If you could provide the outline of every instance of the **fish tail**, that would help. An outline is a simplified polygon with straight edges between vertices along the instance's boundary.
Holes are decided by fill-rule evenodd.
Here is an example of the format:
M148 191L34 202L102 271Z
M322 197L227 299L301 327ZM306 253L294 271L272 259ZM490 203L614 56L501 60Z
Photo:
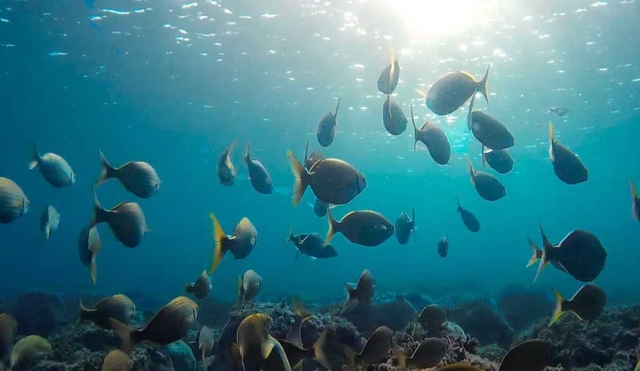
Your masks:
M79 303L79 310L77 324L81 323L83 321L88 319L89 315L90 312L84 306L80 298Z
M92 227L99 223L107 221L106 220L106 215L108 214L106 210L102 207L98 199L96 191L95 186L93 187L94 203L94 207L92 219L90 225Z
M549 155L552 161L554 161L555 156L554 155L553 147L556 142L555 133L554 126L553 128L553 124L550 120L549 123Z
M237 309L240 310L242 309L242 305L244 300L243 280L241 276L238 276L237 281L237 293L238 291L236 306Z
M640 361L639 359L634 369L634 371L640 371Z
M469 107L467 117L467 126L468 130L471 130L472 126L473 118L473 109L475 101L475 91L471 98L469 105Z
M249 141L246 146L245 151L243 157L244 162L247 163L250 161L251 157L251 145Z
M394 349L393 350L393 356L397 359L398 363L398 365L396 368L397 371L406 371L407 369L407 355L402 352L402 350L396 348Z
M489 102L488 83L488 79L490 67L490 63L487 67L485 74L482 80L478 82L477 89L484 97L488 106L489 106Z
M535 277L533 283L535 284L540 275L548 263L547 257L546 254L546 247L542 250L540 258L540 263Z
M325 238L324 244L325 248L330 242L336 232L339 232L339 229L340 223L335 220L330 209L328 209L327 212L329 227L327 234Z
M309 177L309 173L307 171L290 150L287 150L287 154L290 160L291 170L295 178L293 189L293 196L292 200L294 208L298 206L305 191L308 186Z
M527 264L526 268L528 268L535 264L541 257L542 255L542 250L528 237L527 237L529 244L530 247L532 251L532 255L528 263Z
M347 360L347 369L351 371L356 369L357 364L356 364L358 353L349 347L345 345L342 346L345 348L343 348L345 356Z
M418 129L415 123L412 104L411 103L410 109L411 113L411 117L414 130L414 151L416 150L416 146L418 141Z
M347 282L343 281L343 283L345 290L347 294L346 304L344 305L347 305L352 302L356 300L357 300L356 295L356 289L352 288Z
M232 152L235 147L236 143L237 145L237 140L235 139L233 139L228 146L225 151L227 154L228 155Z
M116 169L112 166L110 164L106 158L101 150L99 150L100 157L101 163L102 168L100 176L96 182L94 186L98 186L105 182L108 179L116 177Z
M46 239L48 240L50 238L51 230L50 226L51 225L47 224L44 229Z
M292 229L290 228L287 239L286 238L285 242L289 242L293 241L294 235L293 237Z
M341 98L339 95L338 100L338 101L335 111L335 112L333 115L335 120L337 117L337 116L341 102Z
M554 294L556 299L556 304L554 312L551 320L549 324L549 328L550 327L558 320L563 316L565 312L563 309L563 305L565 301L565 300L560 293L556 290L554 290Z
M313 345L314 357L313 359L327 369L331 369L331 365L324 351L324 347L327 339L328 330L326 327L320 336Z
M187 283L185 286L185 291L187 295L192 293L193 291L193 285L191 283Z
M470 174L471 183L474 185L475 185L475 173L474 175L475 170L474 170L471 158L468 156L467 155L468 165L468 170Z
M226 235L219 222L213 213L210 213L210 218L213 223L214 232L213 236L214 242L214 246L212 263L209 270L209 275L213 274L213 273L217 268L221 261L227 251L225 247L224 242L226 238Z
M110 317L108 320L112 328L118 335L122 341L122 349L125 353L130 354L137 342L136 335L135 337L136 331L119 321Z
M38 151L37 146L34 141L31 145L32 147L32 159L30 163L29 164L29 169L32 170L36 167L38 166L40 155Z
M487 167L487 163L485 150L485 146L483 144L481 147L481 153L482 165L485 170Z

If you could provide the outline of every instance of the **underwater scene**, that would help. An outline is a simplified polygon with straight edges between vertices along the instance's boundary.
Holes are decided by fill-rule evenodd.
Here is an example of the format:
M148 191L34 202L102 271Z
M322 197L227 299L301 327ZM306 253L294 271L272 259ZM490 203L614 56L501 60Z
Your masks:
M640 3L634 0L505 1L501 0L0 0L0 321L0 370L77 371L208 371L418 370L441 371L639 371L640 347L640 161L640 51Z

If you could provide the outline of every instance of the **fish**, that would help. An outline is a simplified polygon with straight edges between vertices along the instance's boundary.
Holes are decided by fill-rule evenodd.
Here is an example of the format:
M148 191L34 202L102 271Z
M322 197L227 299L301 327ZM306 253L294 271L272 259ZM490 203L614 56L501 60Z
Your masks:
M565 107L559 106L561 107L554 107L550 108L548 112L556 114L558 116L562 116L566 115L569 111L569 109Z
M333 237L335 233L342 233L350 242L364 246L372 247L380 245L393 235L395 229L393 224L385 217L377 212L368 210L354 211L348 213L339 221L335 220L330 210L328 210L328 216L329 228L323 245L327 246Z
M101 206L94 189L94 208L92 221L90 225L91 227L104 222L108 224L116 239L126 247L131 248L137 247L142 241L144 235L150 230L147 225L145 216L139 204L135 202L122 202L108 211Z
M541 224L540 229L543 241L543 248L539 266L534 282L535 283L543 270L549 262L555 262L563 268L562 270L582 282L590 282L596 279L604 267L607 257L607 253L602 244L596 236L590 232L583 230L577 230L571 231L558 245L554 245L547 239Z
M406 129L408 121L400 106L396 102L391 99L389 94L383 105L383 124L388 133L394 135L399 135L403 133Z
M629 179L629 185L632 201L632 216L635 221L640 221L640 197L633 182Z
M103 362L102 366L101 371L133 371L133 362L127 353L116 349L108 353Z
M379 77L377 81L377 87L380 92L388 95L393 93L397 87L399 80L400 68L398 62L397 56L394 51L391 55L391 61L389 65L384 68Z
M576 292L572 298L568 300L564 299L558 291L554 290L556 301L556 305L549 327L553 325L558 320L568 311L572 312L577 316L579 320L583 320L592 321L596 319L603 313L606 303L606 294L599 286L589 283L584 285Z
M132 329L125 324L113 318L108 318L112 327L121 338L123 343L122 347L125 352L130 354L134 347L145 340L160 345L167 345L185 337L196 320L199 308L197 304L187 297L179 296L172 300L158 311L147 323L142 329Z
M412 219L409 219L408 215L404 212L396 219L395 226L395 234L397 239L400 244L404 244L408 243L409 237L412 231L414 235L414 240L416 238L415 233L415 207L412 210Z
M437 115L443 116L452 113L462 106L466 101L479 92L483 95L488 105L489 103L489 96L487 88L488 75L490 66L487 66L485 74L482 80L478 81L469 73L462 71L448 72L437 79L426 94L421 93L426 99L426 104L429 109Z
M136 306L130 298L122 294L118 294L103 299L91 308L86 308L80 300L79 309L78 322L87 321L93 322L96 326L107 329L111 329L111 324L109 319L114 319L125 325L128 325L136 314Z
M458 206L457 211L460 215L464 225L469 231L474 232L479 232L481 228L481 224L475 215L471 212L462 206L459 195L457 198L458 202Z
M293 189L293 196L292 200L294 207L298 206L306 189L310 187L317 198L326 203L334 205L341 205L349 203L366 188L366 179L363 174L350 164L342 160L333 158L327 158L316 162L310 170L306 170L291 151L287 149L287 154L289 158L291 166L291 170L295 178Z
M21 188L12 180L4 177L0 177L0 223L5 224L11 223L26 214L30 208L30 201Z
M375 286L375 280L371 272L366 268L361 274L357 283L353 289L348 283L344 282L344 286L347 293L346 306L354 302L365 305L370 304L373 298Z
M467 117L467 127L478 141L484 146L493 150L503 150L514 146L514 138L510 131L499 121L484 112L478 111L473 111L473 106L475 99L475 93L471 99L469 110Z
M485 149L483 145L482 150L482 164L486 170L487 164L496 171L501 174L507 174L512 170L514 165L514 161L509 152L505 149L497 150Z
M236 226L231 236L226 235L219 222L213 213L210 213L210 218L213 224L214 230L213 238L214 244L212 263L209 269L210 276L217 268L225 254L230 251L235 259L244 259L251 253L257 242L258 233L255 227L248 218L243 217Z
M204 270L195 282L186 284L185 290L187 295L192 293L196 298L201 300L207 297L212 287L212 283L207 270Z
M208 369L209 364L206 361L206 356L212 351L214 343L214 334L211 329L206 326L202 326L197 336L198 340L198 347L201 353L201 360L204 371Z
M215 344L217 354L230 355L229 353L233 351L233 344L235 344L237 330L239 326L244 318L237 315L231 315L230 317L223 327L220 335L217 342Z
M525 341L508 351L502 360L498 371L542 371L550 364L550 355L549 344L542 340L534 339Z
M65 159L57 154L53 153L46 153L43 155L40 154L35 144L33 144L33 158L29 165L29 169L32 170L38 167L41 173L47 182L54 187L59 188L68 188L76 182L76 176L71 167Z
M231 159L231 155L235 146L236 142L234 139L225 150L220 155L217 162L217 175L219 180L222 185L228 186L232 186L235 182L237 175L236 170L233 163Z
M394 350L394 356L398 359L399 363L397 370L401 371L405 371L412 367L422 369L434 367L439 364L441 360L445 357L448 346L441 338L427 338L421 342L410 357L405 354L399 349Z
M308 348L303 348L303 347L285 340L278 340L283 348L289 363L295 369L301 366L302 362L307 359L313 360L327 369L331 369L331 365L323 350L326 342L328 330L326 327L325 329L314 343L312 347Z
M248 172L251 184L255 190L259 193L268 195L273 193L273 185L271 177L269 173L262 163L258 160L251 157L251 150L250 143L248 143L246 149L244 156L244 161L248 168Z
M242 303L252 301L258 294L261 290L262 280L261 276L255 271L250 269L245 272L243 277L238 276L238 289L237 308L242 310Z
M47 208L42 211L40 221L40 228L41 232L45 235L46 239L49 239L50 235L57 230L59 225L61 216L55 207L50 204Z
M236 334L236 342L238 345L240 359L247 369L247 363L255 367L261 366L269 357L274 349L281 348L280 343L268 333L267 327L274 321L270 316L260 313L249 315L243 319L238 328ZM288 362L285 355L283 362ZM289 364L287 370L290 371L291 368Z
M414 152L416 149L416 145L418 141L422 142L427 148L430 155L435 162L441 165L446 165L449 163L451 155L451 146L447 137L443 130L438 126L428 121L427 120L419 130L416 125L413 114L412 105L411 107L411 112L412 122L414 129Z
M308 139L305 151L305 155L304 166L307 170L310 170L315 163L321 160L324 160L326 157L322 152L318 150L314 150L311 154L308 154L309 146L309 141Z
M445 257L448 255L449 245L447 237L443 237L438 243L438 254L442 257L444 258Z
M33 366L42 354L52 350L51 344L45 339L37 335L30 335L23 338L14 345L9 358L9 370L26 370Z
M634 369L634 371L639 371L640 369L640 361L639 359Z
M86 267L89 267L89 271L92 282L96 285L97 275L96 257L102 246L98 229L94 226L87 226L81 230L78 242L78 250L81 263Z
M551 121L549 123L549 135L550 141L549 154L553 167L554 172L559 179L565 183L571 185L576 185L588 181L588 170L584 164L574 152L557 141L553 125Z
M0 361L4 360L10 352L13 346L15 337L17 333L18 323L16 319L10 315L6 313L0 313ZM0 369L2 368L0 363Z
M468 158L468 167L471 179L471 181L479 195L486 200L491 201L496 201L502 198L506 195L506 189L500 181L491 174L484 172L475 170L470 158Z
M362 363L370 365L371 364L377 363L386 358L387 354L392 348L393 331L385 326L378 327L369 337L363 349L360 353L355 352L354 350L346 346L344 348L348 366L350 370L352 370Z
M325 115L321 120L318 126L316 135L319 144L324 147L331 145L334 140L336 132L337 124L337 116L341 101L341 99L339 96L337 105L334 113L330 112Z
M316 199L316 200L313 207L315 215L321 218L325 216L326 216L328 208L331 206L325 202L320 200L321 199Z
M301 332L303 323L308 320L313 316L306 307L302 301L294 297L292 300L292 307L294 315L294 324L291 326L286 335L285 340L289 343L296 346L301 349L305 348L304 347L302 340Z
M441 307L435 304L431 304L424 307L419 314L417 321L422 327L431 332L438 331L447 318L447 314L445 310Z
M293 242L296 248L296 256L295 260L297 261L299 254L307 255L315 259L327 259L337 257L338 254L334 247L330 245L324 246L324 240L318 233L294 235L290 230L289 236L285 242Z
M130 161L117 168L113 167L108 161L101 150L100 155L102 166L102 171L100 176L95 185L96 187L104 183L109 179L115 179L119 180L126 190L140 198L147 199L153 196L159 189L162 183L155 169L149 163L141 161Z

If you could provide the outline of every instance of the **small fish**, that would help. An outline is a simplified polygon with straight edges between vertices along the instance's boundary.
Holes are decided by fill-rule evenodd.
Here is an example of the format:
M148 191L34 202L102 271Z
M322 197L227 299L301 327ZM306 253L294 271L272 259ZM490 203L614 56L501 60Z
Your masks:
M379 77L377 81L377 87L380 92L387 95L392 94L395 90L398 84L399 80L400 69L396 53L392 51L391 56L391 61L389 65L384 68Z
M51 344L45 339L36 335L29 335L17 342L12 349L9 359L9 370L26 370L35 365L42 354L51 350L52 348Z
M316 233L295 235L290 232L286 242L293 242L296 248L296 256L295 260L297 261L299 254L307 255L315 259L325 259L337 257L338 255L337 251L330 245L324 246L324 241L321 236Z
M563 116L567 114L569 111L569 109L561 106L562 107L554 107L550 108L548 112L553 113L559 116Z
M479 221L474 214L462 206L460 200L459 195L457 199L458 201L458 206L457 211L461 216L462 221L467 229L472 232L479 232L481 228L480 222Z
M510 131L499 121L484 112L478 111L473 111L473 106L475 99L475 93L471 99L467 119L467 126L477 140L485 147L495 150L500 150L512 147L514 144L514 138Z
M245 272L243 277L238 276L238 289L237 308L242 310L242 304L245 302L249 302L253 300L258 294L261 290L262 280L261 276L254 271L250 269Z
M30 202L29 200L23 191L16 183L9 179L4 177L0 177L0 223L5 224L10 223L19 218L28 212L30 207Z
M101 150L100 155L102 166L102 172L95 186L99 186L106 181L113 178L119 180L126 190L140 198L147 199L154 195L160 189L161 181L155 169L148 163L140 161L130 161L118 168L113 167L107 160Z
M512 348L503 358L498 371L543 371L549 364L550 355L549 344L542 340L534 339L532 340L528 340Z
M576 292L572 298L568 300L564 299L558 291L554 291L556 299L556 306L551 320L548 327L550 327L568 311L572 312L581 320L593 321L599 317L602 313L606 304L606 294L599 286L590 283L583 286Z
M431 87L427 94L421 93L426 99L426 104L433 113L442 116L455 112L460 107L478 91L485 97L487 104L489 104L489 96L487 88L488 75L490 66L487 66L486 72L482 80L478 81L469 73L461 71L449 72L438 78Z
M60 222L60 215L54 206L50 205L42 211L40 221L40 228L41 232L45 235L46 239L49 239L50 235L57 230Z
M372 333L368 339L362 351L359 354L350 348L345 346L345 354L347 358L347 362L350 370L353 370L362 363L369 365L377 363L386 358L387 354L392 348L393 331L385 326L381 326Z
M78 248L80 260L84 267L89 267L89 271L92 282L96 285L97 275L96 257L102 246L98 230L94 225L93 227L87 226L81 230L78 242Z
M400 244L407 244L412 230L414 235L414 239L416 238L415 233L415 207L412 210L412 219L409 219L409 216L404 212L396 219L395 226L395 234L397 239Z
M449 245L447 237L443 237L438 243L438 254L442 257L444 258L445 257L448 255Z
M543 249L539 267L534 282L535 283L543 270L549 262L555 262L554 266L561 266L563 271L582 282L590 282L596 279L604 267L607 257L607 253L599 239L593 234L584 230L575 230L571 232L557 245L553 245L547 238L541 225L539 226L543 241Z
M441 338L427 338L420 343L413 353L411 357L409 357L400 350L395 350L394 353L399 362L397 370L401 371L405 371L412 367L422 369L434 367L439 364L441 360L445 357L448 346Z
M421 324L423 328L430 332L435 332L439 331L446 320L447 314L445 310L441 307L435 304L431 304L424 307L418 316L417 322Z
M573 185L585 182L588 180L588 170L586 167L576 154L566 147L558 142L555 136L555 133L552 122L549 122L549 133L550 141L549 154L553 167L554 172L559 179L569 185Z
M127 247L134 248L138 246L142 241L144 234L150 231L147 225L145 216L139 204L134 202L124 202L117 205L109 210L103 209L94 191L94 208L93 217L91 225L92 227L100 223L106 222L109 226L117 240Z
M435 162L441 165L445 165L449 163L451 155L451 147L447 137L443 130L438 126L428 121L427 120L419 130L416 125L413 114L412 105L411 108L411 114L414 131L414 152L418 141L424 143L430 155Z
M248 168L248 172L251 183L253 187L258 193L265 194L273 194L273 185L271 177L267 170L262 163L258 160L251 157L251 152L250 143L247 145L244 157L244 161Z
M325 202L320 200L321 199L316 199L316 200L313 207L315 215L321 218L327 215L327 211L329 209L330 205Z
M246 369L248 364L254 367L259 367L271 354L273 350L280 346L278 341L269 334L267 327L273 321L271 317L264 314L258 313L249 315L243 319L238 328L236 334L236 343L238 344L240 360L244 363ZM288 371L292 370L289 364ZM286 355L283 360L286 361Z
M120 350L111 350L105 358L102 366L101 371L133 371L133 362L127 353Z
M640 221L640 197L632 181L630 179L629 182L629 186L631 194L632 202L632 215L634 220L636 221Z
M317 129L317 139L320 145L324 147L331 145L334 140L336 132L337 124L337 116L341 101L341 98L338 98L338 102L334 113L330 112L325 115L320 122Z
M187 297L181 296L172 300L157 312L142 329L134 330L116 319L110 318L109 321L113 328L123 341L123 350L130 354L134 347L141 342L146 340L159 345L167 345L181 339L186 336L197 317L199 308L197 304Z
M360 304L370 304L374 294L375 284L375 280L371 272L366 268L361 274L357 283L354 288L345 282L344 285L347 293L346 306L356 301Z
M196 281L197 282L187 284L185 288L187 294L193 294L196 298L201 300L206 298L211 290L212 286L211 280L207 271L208 270L204 270L201 274Z
M17 333L18 323L15 318L10 315L6 313L0 313L0 360L4 360L11 350L13 346L15 337Z
M225 150L219 157L217 163L217 175L219 180L222 185L229 186L234 185L237 174L235 168L231 159L231 155L233 151L236 142L234 139Z
M496 171L501 174L507 174L512 170L514 165L514 161L510 154L506 149L498 150L485 149L483 145L482 150L482 160L483 166L486 170L487 164Z
M327 158L316 162L310 170L306 170L291 151L287 149L287 154L290 160L292 172L295 178L293 190L293 205L297 206L308 186L310 187L318 199L326 203L334 205L340 205L347 204L363 191L366 187L366 178L354 167L348 163L342 160L333 158Z
M258 233L255 227L248 218L244 217L236 226L231 236L227 236L214 214L210 212L210 218L213 223L214 231L213 240L214 238L214 246L212 264L209 270L210 276L215 271L226 253L230 251L235 259L244 259L251 253L257 242Z
M214 343L214 334L211 329L206 326L202 326L200 330L197 335L198 342L198 347L201 352L201 360L204 371L206 371L209 365L206 361L206 356L212 351Z
M395 135L399 135L403 133L406 129L407 125L407 119L400 106L394 101L390 97L390 95L388 95L386 100L383 105L383 122L384 126L388 133Z
M468 158L468 167L471 179L471 181L479 195L486 200L491 201L497 201L506 195L506 189L502 183L496 178L490 174L480 171L474 169L470 158Z
M324 160L326 157L322 152L318 150L314 150L310 155L308 154L309 146L309 141L308 139L305 151L305 156L304 165L307 170L310 170L315 163L321 160Z
M44 155L40 155L35 144L33 144L33 159L29 165L29 169L32 170L38 166L42 175L48 183L57 188L64 188L69 187L74 184L76 180L76 176L72 169L65 159L54 153L45 153Z
M306 349L298 345L285 340L279 340L287 356L289 364L293 366L293 369L300 367L303 361L307 359L313 360L323 366L330 371L331 367L329 360L323 351L327 337L328 329L325 329L314 343L312 347Z
M126 296L121 294L117 294L103 299L91 308L85 308L81 301L80 304L78 322L89 321L102 328L111 329L110 318L117 320L125 325L129 324L135 315L136 311L135 305L131 299Z
M339 221L335 220L330 210L328 210L329 229L325 239L324 246L328 245L335 233L342 233L350 242L364 246L377 246L381 244L394 234L394 225L386 218L382 215L374 211L366 210L349 212Z

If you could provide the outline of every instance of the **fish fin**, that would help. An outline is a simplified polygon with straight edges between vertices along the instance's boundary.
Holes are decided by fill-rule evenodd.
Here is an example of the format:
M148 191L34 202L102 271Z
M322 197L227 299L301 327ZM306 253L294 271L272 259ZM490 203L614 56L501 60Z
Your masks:
M201 353L201 360L203 371L207 371L209 365L206 359L205 350L203 349Z
M398 361L398 365L396 366L396 370L399 371L406 371L407 369L407 355L402 352L402 350L395 348L393 350L393 355Z
M35 142L32 142L31 147L32 145L32 159L29 164L29 170L32 170L39 165L40 154L39 153L36 145Z
M49 225L46 225L45 228L45 236L47 240L50 238L51 230Z
M467 117L467 126L468 130L471 130L473 117L473 108L476 94L475 91L471 98L469 105L469 107Z
M414 128L414 149L413 147L414 152L416 151L416 147L418 140L418 129L415 123L412 103L410 107L412 123Z
M237 144L237 140L235 139L233 139L225 150L225 152L227 153L227 157L234 149L236 144Z
M339 96L337 105L335 111L335 113L333 113L334 120L334 122L336 118L337 120L337 116L338 112L341 102L341 97Z
M565 300L557 290L554 290L555 300L556 298L556 304L554 312L551 320L548 326L550 327L558 320L563 316L565 312L562 307Z
M532 255L528 263L527 264L526 268L528 268L535 264L540 258L542 254L542 250L528 237L527 237L529 244L530 247L532 251Z
M427 93L424 92L424 91L417 89L415 89L413 90L424 98L426 99L427 97Z
M278 341L270 336L267 339L261 343L261 351L263 359L267 359L275 347L275 342Z
M97 280L97 270L96 257L97 251L93 251L91 261L89 267L89 271L91 279L94 285L96 284Z
M316 341L313 346L314 356L314 361L315 361L327 369L331 369L331 364L324 351L324 347L327 339L328 329L329 328L325 328L318 339Z
M393 118L390 103L390 94L388 94L387 97L387 110L390 118L393 120Z
M245 153L244 152L243 158L246 164L251 158L251 145L249 141L246 146Z
M551 159L552 163L555 159L553 148L554 143L556 143L555 133L553 125L551 121L549 121L549 155Z
M470 174L471 183L475 186L475 174L474 176L475 171L473 167L472 161L470 157L468 156L467 155L468 165L468 170Z
M132 329L118 320L111 318L107 318L112 328L118 335L122 341L122 349L126 354L131 354L132 350L136 343L135 335L135 330Z
M413 227L412 229L414 238L414 242L417 242L416 228L415 221L415 207L412 207L412 219Z
M192 293L193 291L193 287L194 285L190 283L187 283L185 286L185 291L187 295Z
M489 102L488 83L488 79L490 67L490 63L487 67L485 74L482 80L478 82L477 89L484 97L488 106L489 106Z
M330 242L336 232L339 232L339 229L340 223L335 220L330 209L328 209L327 212L329 227L323 246L326 247Z
M291 242L293 239L292 227L291 229L290 227L287 239L286 238L285 242Z
M457 196L457 202L458 204L457 211L459 214L462 209L460 198L459 193Z
M346 303L347 304L357 299L355 297L356 293L356 289L352 287L345 281L343 281L343 283L345 290L347 294L347 298Z
M540 275L548 263L547 259L545 250L542 250L542 253L540 259L540 263L535 277L533 283L535 284Z
M481 157L482 161L483 168L486 169L487 167L487 163L485 149L484 145L482 145Z
M343 345L343 349L345 356L347 360L347 366L348 370L355 370L357 365L356 364L358 353L349 347L345 345Z
M101 222L105 221L105 215L108 215L107 211L103 209L98 199L96 191L95 186L93 187L94 203L94 207L92 219L90 224L92 227Z
M101 163L101 173L98 179L95 184L96 187L104 183L108 179L116 177L116 169L109 163L101 150L99 150L100 157Z
M225 248L223 242L226 237L226 235L221 226L219 222L212 212L209 216L213 223L214 231L213 237L214 241L214 247L212 263L209 270L210 276L216 270L227 250Z
M78 319L76 323L78 324L85 320L87 317L88 310L87 309L83 304L80 298L79 303L79 308Z
M243 284L243 280L241 276L238 276L237 281L237 293L238 293L236 306L238 310L241 310L244 299Z
M308 152L310 141L308 138L305 149L305 153L304 160L306 161L308 158Z
M388 89L389 95L392 93L391 88L391 79L395 72L396 65L398 64L398 61L396 52L394 48L392 48L391 53L391 67L389 71L388 85Z
M305 191L308 186L309 173L307 171L290 150L287 150L287 154L290 160L291 170L295 178L293 189L293 198L292 200L294 208L298 206Z

